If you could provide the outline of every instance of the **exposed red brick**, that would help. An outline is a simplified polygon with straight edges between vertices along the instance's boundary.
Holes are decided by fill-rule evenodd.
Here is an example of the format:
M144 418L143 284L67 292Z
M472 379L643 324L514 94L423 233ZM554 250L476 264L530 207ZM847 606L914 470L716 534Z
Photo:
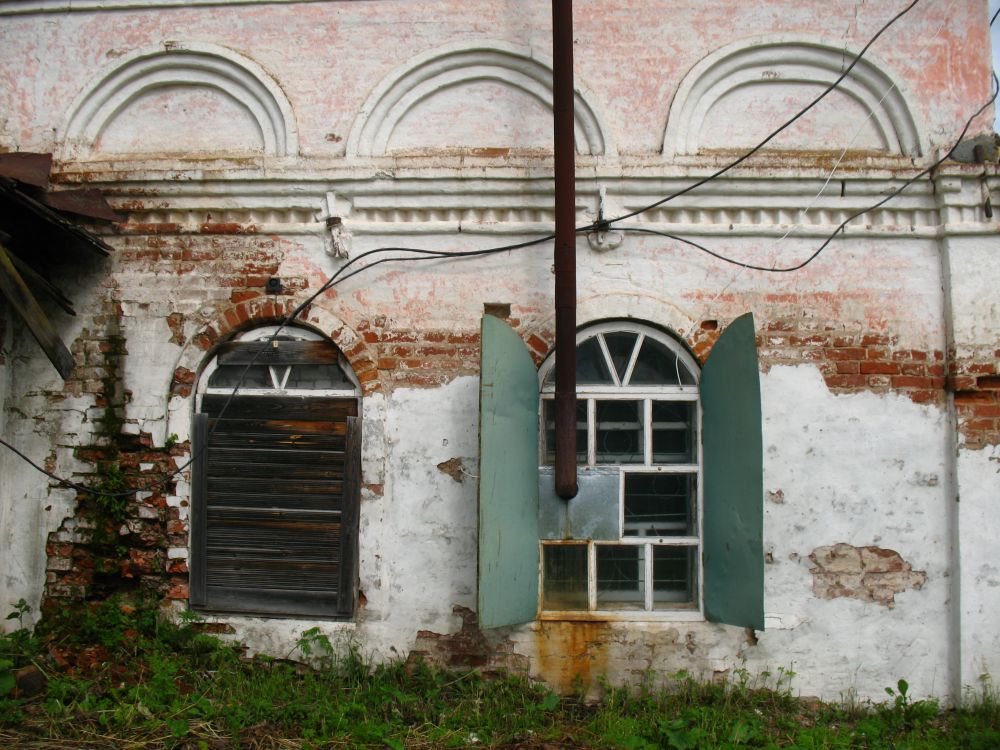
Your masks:
M848 375L835 375L825 376L826 385L831 388L863 388L868 385L866 377L862 375Z
M964 391L956 391L954 395L954 400L957 405L991 404L995 402L993 394L974 391Z
M880 374L891 375L898 374L900 369L898 363L870 361L864 361L860 363L860 372L863 374Z
M976 377L976 384L979 389L988 390L1000 390L1000 376L988 375L984 376Z
M825 350L826 357L832 360L861 360L865 358L866 354L866 349L855 347L848 347L838 348L830 348Z

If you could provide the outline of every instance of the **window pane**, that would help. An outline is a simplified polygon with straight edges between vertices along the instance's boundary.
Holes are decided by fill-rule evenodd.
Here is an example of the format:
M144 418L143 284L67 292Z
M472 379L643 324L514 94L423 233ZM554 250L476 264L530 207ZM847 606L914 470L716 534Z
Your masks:
M545 464L553 464L555 460L555 417L554 400L544 398L543 402L544 425L545 423L543 455ZM577 464L587 464L587 400L577 400Z
M597 561L597 609L645 609L645 545L598 545L596 549Z
M652 463L695 463L694 441L695 409L694 402L669 402L661 401L652 403Z
M695 474L659 474L630 472L625 474L624 509L624 535L661 537L668 536L692 536L697 535L695 479Z
M648 337L644 340L634 368L629 385L694 385L696 381L693 375L687 368L668 347L657 341Z
M637 338L637 334L633 333L611 333L604 336L606 344L614 366L620 380L624 382L625 375Z
M654 608L668 608L683 604L695 604L697 588L697 570L696 559L697 547L653 546L653 592Z
M309 364L311 365L293 365L284 388L291 389L353 389L353 385L348 380L340 368L334 365Z
M577 362L577 384L593 385L597 384L612 385L613 381L603 352L596 337L587 340L578 346L576 350Z
M644 463L643 401L598 401L596 405L596 463Z
M543 610L586 610L588 606L587 581L587 547L584 543L577 545L543 545Z
M269 368L264 365L251 365L248 370L245 364L238 365L225 365L217 367L210 377L208 383L208 387L218 387L233 388L238 384L243 388L273 388Z

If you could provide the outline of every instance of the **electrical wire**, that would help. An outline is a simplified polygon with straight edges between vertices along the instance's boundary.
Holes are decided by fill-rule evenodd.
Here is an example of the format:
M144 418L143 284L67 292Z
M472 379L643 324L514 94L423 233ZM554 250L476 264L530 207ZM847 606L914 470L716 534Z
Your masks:
M476 250L451 252L404 247L384 247L367 251L348 261L322 285L288 314L266 342L275 342L283 329L292 324L304 310L323 294L338 284L384 263L411 262L477 257L523 249L545 243L555 238L553 233L532 240ZM884 24L829 86L802 109L751 149L715 172L651 204L609 220L599 220L576 228L577 233L608 230L612 225L651 210L690 192L722 176L753 156L778 135L807 113L842 82L882 34L921 1L913 1ZM747 264L728 258L693 241L671 234L641 227L617 227L622 231L647 233L666 237L692 246L719 259L748 269L778 272L790 272L800 269L816 258L848 222L890 200L911 184L941 164L955 150L953 146L947 154L884 199L846 219L817 250L801 264L783 270ZM0 438L0 443L31 466L60 485L83 493L108 497L124 497L165 486L200 458L207 446L202 446L186 462L159 480L123 491L110 493L61 477L37 464L8 442ZM216 426L238 392L246 375L267 346L260 348L247 365L216 418ZM366 258L387 252L408 253L379 259L346 273L347 269ZM967 122L959 141L977 116L997 98L995 92L993 97ZM1000 15L998 10L990 24ZM994 83L1000 87L994 74Z
M639 209L629 212L607 222L609 224L625 220L649 211L688 193L723 175L750 158L777 136L806 114L836 88L850 73L871 47L882 35L888 29L920 2L920 0L912 0L911 3L885 23L855 56L841 74L808 104L792 117L772 132L748 151L710 175L700 179L684 188Z
M852 214L838 225L828 237L803 261L792 266L781 268L762 266L738 261L716 252L692 240L665 232L644 227L625 226L616 227L618 231L656 235L668 238L691 246L709 255L725 262L747 269L773 273L788 273L797 271L808 265L819 256L851 221L883 205L894 198L918 180L929 174L951 156L961 143L973 121L994 103L1000 93L1000 81L994 72L993 77L993 94L966 122L954 144L946 153L929 166L922 170L877 202Z

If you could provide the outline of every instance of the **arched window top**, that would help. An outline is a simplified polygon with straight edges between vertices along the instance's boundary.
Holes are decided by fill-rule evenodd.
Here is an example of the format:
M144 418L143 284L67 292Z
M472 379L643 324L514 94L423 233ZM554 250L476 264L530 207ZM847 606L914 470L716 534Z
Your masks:
M685 390L697 389L698 367L694 359L676 339L651 327L627 321L610 321L583 328L577 335L577 391L614 389L648 391L652 389ZM543 392L551 392L555 386L555 356L550 356L543 364L540 371Z
M343 356L335 346L317 333L302 328L286 327L271 341L278 327L262 327L245 332L233 341L223 345L203 373L199 390L203 393L229 394L239 384L239 395L344 396L356 396L360 391L360 386Z

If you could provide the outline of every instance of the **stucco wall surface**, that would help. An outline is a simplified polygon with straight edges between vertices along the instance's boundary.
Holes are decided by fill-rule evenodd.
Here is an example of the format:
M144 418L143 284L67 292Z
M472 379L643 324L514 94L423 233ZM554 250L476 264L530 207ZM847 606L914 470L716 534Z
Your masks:
M486 303L511 306L508 319L540 364L554 344L551 243L475 258L392 263L367 270L315 298L299 321L338 345L361 385L363 424L359 609L353 622L219 617L250 650L285 656L301 632L317 624L336 641L388 660L418 653L449 665L520 669L566 691L579 682L666 680L681 669L704 678L795 671L793 690L833 699L849 691L874 699L903 677L917 694L954 699L983 673L1000 671L997 572L989 546L997 531L1000 356L996 222L985 209L986 195L1000 206L997 165L947 165L841 231L814 261L794 273L773 274L722 262L675 238L684 237L737 261L774 269L805 261L848 217L885 197L947 147L989 93L985 3L923 1L875 44L854 90L831 97L754 161L617 227L654 231L580 234L577 247L579 323L628 318L669 330L703 363L722 329L748 310L755 314L763 396L766 630L762 633L702 622L539 622L482 634L476 624L479 321ZM7 452L0 461L0 604L25 597L36 611L68 598L146 587L180 610L188 601L190 494L190 428L201 371L221 343L253 326L272 325L362 254L390 246L464 252L540 238L552 231L549 4L517 2L329 2L254 4L0 15L0 149L55 152L55 188L98 187L124 218L115 228L96 228L116 250L110 259L56 271L78 314L51 313L78 366L63 383L24 330L7 321L1 375L3 436L54 474L96 483L113 463L139 491L113 529L128 555L117 560L94 547L86 499L54 485ZM577 225L645 207L713 170L813 97L898 8L837 0L822 5L781 0L757 4L642 2L576 2Z

